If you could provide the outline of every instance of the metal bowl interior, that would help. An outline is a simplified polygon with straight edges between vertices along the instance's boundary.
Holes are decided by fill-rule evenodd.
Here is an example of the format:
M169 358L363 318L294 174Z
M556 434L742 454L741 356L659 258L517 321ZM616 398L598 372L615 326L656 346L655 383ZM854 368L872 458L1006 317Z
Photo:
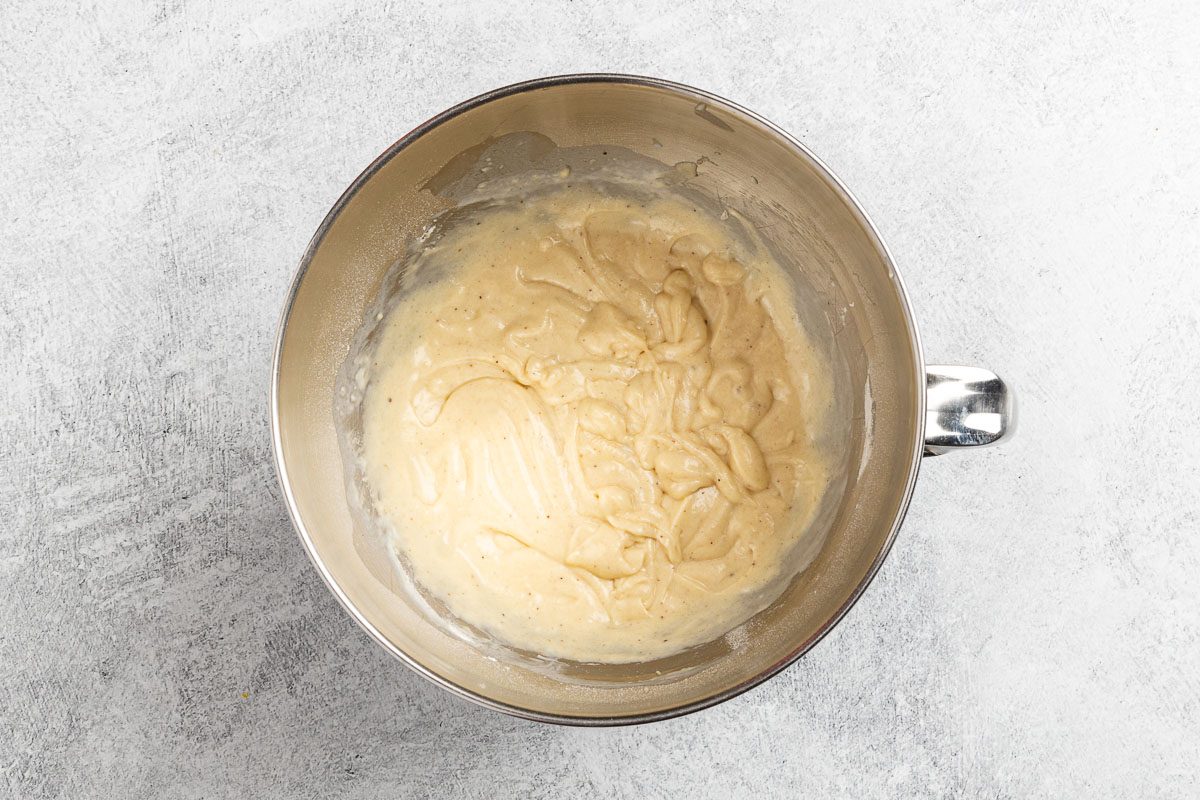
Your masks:
M641 722L685 713L724 700L762 681L799 657L836 623L862 592L888 551L908 503L921 453L925 381L919 341L902 285L878 236L853 198L833 175L798 142L744 109L697 90L656 80L621 76L585 75L541 80L502 89L452 108L397 142L361 175L331 210L308 248L290 293L280 328L272 386L272 421L277 469L292 519L314 563L340 601L380 644L422 674L451 691L499 710L543 721L596 725ZM446 198L428 190L431 178L453 172L489 140L530 131L563 147L616 147L669 164L700 163L687 187L715 199L765 233L809 300L807 323L818 326L841 371L839 401L844 421L845 479L828 512L826 541L816 559L789 584L777 600L729 636L653 664L549 666L487 657L398 598L396 584L367 562L348 502L333 406L339 371L389 268L436 215L448 208Z

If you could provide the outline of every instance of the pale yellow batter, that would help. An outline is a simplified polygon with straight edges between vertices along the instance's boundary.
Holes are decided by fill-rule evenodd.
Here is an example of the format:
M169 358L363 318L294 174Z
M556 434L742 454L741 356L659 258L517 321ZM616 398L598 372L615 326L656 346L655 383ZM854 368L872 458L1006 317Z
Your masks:
M828 380L793 313L780 267L764 257L740 253L719 222L669 198L640 203L577 189L563 191L459 224L421 257L414 274L428 283L393 307L382 323L363 403L364 476L375 507L416 580L459 618L507 643L546 655L586 661L618 662L656 658L720 636L768 603L781 586L786 556L805 532L828 481L828 461L815 449L808 428L829 402Z

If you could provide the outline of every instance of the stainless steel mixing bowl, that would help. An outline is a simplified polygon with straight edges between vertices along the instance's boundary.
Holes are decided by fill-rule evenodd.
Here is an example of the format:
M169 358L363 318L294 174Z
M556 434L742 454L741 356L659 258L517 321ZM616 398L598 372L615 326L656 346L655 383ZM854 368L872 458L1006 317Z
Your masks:
M1004 383L985 369L925 366L913 314L891 257L860 206L836 177L803 145L762 118L721 98L676 83L631 76L572 75L509 86L467 101L428 121L394 144L360 175L329 212L306 251L287 298L274 359L271 402L274 455L288 510L311 559L342 605L382 646L423 676L459 695L497 710L541 721L591 725L635 723L680 715L723 701L769 678L800 657L838 622L864 590L890 549L908 504L923 454L994 443L1011 431L1012 404ZM437 215L452 205L435 188L466 175L487 144L523 131L563 148L597 146L688 166L688 189L712 198L770 238L781 259L792 266L826 344L839 363L846 463L845 483L829 510L827 539L815 561L789 584L779 599L728 637L657 662L621 665L554 664L488 657L399 598L394 585L364 556L347 498L333 406L339 371L388 270Z

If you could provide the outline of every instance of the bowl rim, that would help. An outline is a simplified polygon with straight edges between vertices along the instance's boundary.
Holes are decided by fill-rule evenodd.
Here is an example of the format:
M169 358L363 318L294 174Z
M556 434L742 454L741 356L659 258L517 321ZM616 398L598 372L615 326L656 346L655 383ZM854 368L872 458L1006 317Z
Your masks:
M866 231L887 267L909 329L909 339L918 376L925 366L920 334L903 280L890 251L866 211L844 182L809 148L786 131L755 112L715 94L688 85L659 78L617 73L578 73L542 77L507 85L465 100L421 123L387 148L343 192L325 216L304 251L288 290L277 326L271 373L270 396L271 451L279 486L291 521L311 562L344 609L382 647L415 672L441 688L478 705L524 719L553 724L593 727L641 724L675 718L714 706L753 689L795 663L839 624L869 586L889 554L909 508L922 459L925 428L926 386L924 378L917 379L917 419L913 429L912 455L903 492L890 531L862 579L840 607L811 635L775 664L729 688L700 699L656 711L604 716L582 716L538 711L495 700L437 674L395 645L358 610L324 563L299 512L284 459L280 419L280 380L284 341L295 302L310 265L324 238L346 205L379 170L412 143L454 117L493 101L527 92L569 84L621 84L664 90L723 108L743 116L767 130L816 167L845 202Z

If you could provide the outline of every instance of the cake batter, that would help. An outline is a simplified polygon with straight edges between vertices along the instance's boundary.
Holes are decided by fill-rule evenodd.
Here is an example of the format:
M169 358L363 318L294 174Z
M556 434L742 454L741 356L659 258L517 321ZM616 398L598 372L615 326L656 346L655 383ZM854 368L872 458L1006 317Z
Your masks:
M511 645L551 656L585 661L623 662L660 657L719 636L770 602L786 580L785 558L813 517L829 478L827 461L811 442L810 429L830 401L828 378L795 318L781 268L763 255L741 253L720 222L672 198L638 202L578 189L563 190L457 224L421 255L411 274L432 276L391 309L379 328L363 402L363 472L375 511L388 527L393 546L419 583L459 618Z

